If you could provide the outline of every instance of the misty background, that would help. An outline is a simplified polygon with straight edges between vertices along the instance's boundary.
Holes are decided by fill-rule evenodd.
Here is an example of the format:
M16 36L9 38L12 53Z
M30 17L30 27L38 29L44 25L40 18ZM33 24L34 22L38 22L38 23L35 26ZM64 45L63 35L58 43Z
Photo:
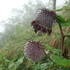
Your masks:
M27 14L31 14L26 11L30 11L25 9L27 9L27 7L25 7L27 5L28 6L34 4L35 6L32 7L35 8L34 10L35 10L35 12L32 12L35 13L37 8L35 6L37 6L37 3L35 3L35 0L32 1L31 0L25 0L25 1L24 0L0 0L0 32L4 32L5 29L5 24L11 24L11 23L14 24L14 23L11 22L11 20L13 20L13 22L15 22L16 23L16 20L17 22L20 22L20 21L22 22L23 20L25 20L26 17L27 16ZM52 4L52 1L51 0L40 0L38 1L36 0L36 2L39 2L39 5L41 3L45 5L45 7L48 7L48 8L50 7L50 8L53 8L49 4ZM66 2L66 0L58 0L56 1L56 7L59 8L64 5L64 3ZM24 16L24 19L23 16L26 13L27 13L26 16ZM39 9L42 5L38 7ZM24 10L22 11L22 10ZM18 15L18 14L20 14ZM22 17L21 16L22 16ZM21 18L20 18L21 17ZM22 20L22 21L21 21Z

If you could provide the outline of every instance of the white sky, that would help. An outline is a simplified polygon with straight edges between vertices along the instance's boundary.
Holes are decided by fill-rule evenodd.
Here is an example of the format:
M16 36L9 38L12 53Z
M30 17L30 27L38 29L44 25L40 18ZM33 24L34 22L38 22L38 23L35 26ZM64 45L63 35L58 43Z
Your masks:
M5 19L11 15L11 12L13 8L19 8L25 3L26 3L27 0L0 0L0 21L4 19Z
M11 16L11 12L13 8L21 8L23 5L24 4L29 0L0 0L0 22L3 20L5 20L9 17ZM66 1L64 0L57 0L57 6L63 5L62 4ZM0 23L0 32L3 32L4 30L2 23ZM43 2L48 2L50 0L43 0Z

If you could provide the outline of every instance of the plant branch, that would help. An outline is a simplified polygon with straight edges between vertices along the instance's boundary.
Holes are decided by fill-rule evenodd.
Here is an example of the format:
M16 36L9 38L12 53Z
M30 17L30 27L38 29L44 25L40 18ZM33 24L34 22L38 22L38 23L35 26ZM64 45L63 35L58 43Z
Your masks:
M65 36L62 29L61 25L57 18L56 17L56 21L58 24L60 29L61 37L61 55L59 56L62 56L65 48L64 47L64 40Z
M60 29L61 35L61 57L64 51L64 40L65 36L64 36L62 28L60 24L61 23L58 24Z

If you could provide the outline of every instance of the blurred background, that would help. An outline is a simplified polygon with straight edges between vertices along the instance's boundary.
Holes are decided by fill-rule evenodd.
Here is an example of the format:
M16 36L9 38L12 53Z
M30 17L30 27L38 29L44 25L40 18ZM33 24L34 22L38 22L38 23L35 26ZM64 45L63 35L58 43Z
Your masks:
M25 4L27 4L31 1L32 2L31 0L24 0L26 1L22 0L9 0L3 1L5 0L0 0L0 32L3 32L5 28L4 25L4 24L8 23L9 19L11 19L13 15L14 16L16 15L14 14L15 10L19 10L23 9ZM53 8L52 7L52 6L48 4L52 4L53 1L52 0L40 0L39 3L41 1L41 3L42 1L46 8L47 7ZM65 4L66 0L57 0L56 5L57 8L59 8L63 6ZM33 4L35 1L33 0ZM19 13L17 12L16 12L17 14ZM20 11L20 13L21 13L21 12ZM23 12L23 14L24 14L24 13ZM24 19L24 18L23 17L23 19Z

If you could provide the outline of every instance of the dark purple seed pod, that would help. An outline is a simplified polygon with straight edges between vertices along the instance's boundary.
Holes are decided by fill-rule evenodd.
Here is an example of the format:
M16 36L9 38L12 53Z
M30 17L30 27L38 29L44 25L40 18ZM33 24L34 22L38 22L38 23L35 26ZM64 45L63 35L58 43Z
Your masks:
M34 19L35 23L34 25L32 21L32 25L35 31L36 29L37 31L40 30L44 33L48 33L48 35L50 35L52 31L52 26L55 21L56 13L53 11L51 11L45 8L41 9L37 12L36 17L35 21ZM39 28L39 29L36 27L35 26L36 23L37 25Z
M24 48L24 54L27 58L32 60L33 61L37 61L41 60L45 57L45 53L44 48L39 42L32 41L28 41L30 42L27 42Z
M53 22L54 24L56 13L53 11L51 11L45 8L44 8L40 10L37 14L36 20L39 21L40 25L44 26L43 27L51 29L52 27Z

